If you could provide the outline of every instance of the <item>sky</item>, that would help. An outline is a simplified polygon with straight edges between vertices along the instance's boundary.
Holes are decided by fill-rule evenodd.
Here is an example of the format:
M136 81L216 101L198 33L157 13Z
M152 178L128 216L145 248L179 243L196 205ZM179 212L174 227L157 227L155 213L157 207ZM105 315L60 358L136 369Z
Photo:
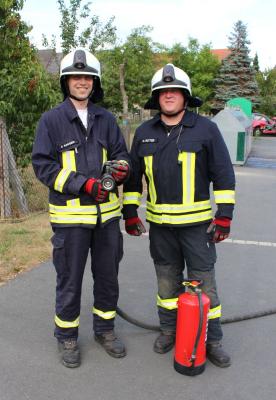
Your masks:
M99 16L101 22L106 23L110 17L115 16L114 24L117 28L117 35L122 42L126 39L133 29L145 25L150 25L153 29L150 35L153 41L161 43L170 47L177 42L186 47L189 37L197 39L201 45L210 44L212 49L224 49L230 44L228 38L232 31L234 24L239 20L246 24L249 42L250 56L254 57L257 52L261 70L273 68L276 64L276 48L275 44L276 32L276 0L156 0L92 0L91 9L93 14ZM52 34L56 35L57 43L60 33L60 14L56 0L26 0L21 14L22 19L33 27L29 35L32 42L40 49L42 48L41 39L44 33L50 42ZM65 0L65 4L69 4L69 0Z

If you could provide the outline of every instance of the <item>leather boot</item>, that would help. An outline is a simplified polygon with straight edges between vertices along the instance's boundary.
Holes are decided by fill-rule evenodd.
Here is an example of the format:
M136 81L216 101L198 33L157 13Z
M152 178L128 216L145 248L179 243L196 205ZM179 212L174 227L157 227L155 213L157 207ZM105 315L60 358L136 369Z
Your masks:
M62 342L58 341L58 348L61 354L61 358L63 365L64 365L69 368L73 368L81 366L80 365L80 352L78 347L77 340L75 339L70 338L63 341Z
M169 331L162 331L155 341L153 349L156 353L162 354L166 353L172 349L175 343L175 332Z
M223 348L221 342L217 342L215 343L207 343L206 350L207 357L212 363L221 368L228 367L231 365L231 358Z
M100 334L95 334L95 339L106 351L109 355L115 358L121 358L125 356L126 354L126 350L124 345L120 339L115 335L113 330Z

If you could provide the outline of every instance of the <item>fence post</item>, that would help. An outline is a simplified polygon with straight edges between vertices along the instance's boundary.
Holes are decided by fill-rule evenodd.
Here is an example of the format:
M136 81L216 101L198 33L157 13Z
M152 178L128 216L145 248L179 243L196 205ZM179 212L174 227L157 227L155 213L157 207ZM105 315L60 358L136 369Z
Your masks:
M27 202L23 188L20 176L17 170L16 164L10 143L7 134L6 135L6 145L8 157L9 176L12 188L15 193L15 196L17 204L20 210L26 215L29 211Z
M9 180L8 155L6 151L6 128L4 120L0 116L0 218L3 219L11 217L11 204L10 195Z
M12 216L11 199L11 188L13 190L18 207L22 213L26 214L29 212L26 198L24 192L19 174L16 167L16 164L12 150L6 130L6 126L4 120L0 117L0 218L3 219L8 218Z

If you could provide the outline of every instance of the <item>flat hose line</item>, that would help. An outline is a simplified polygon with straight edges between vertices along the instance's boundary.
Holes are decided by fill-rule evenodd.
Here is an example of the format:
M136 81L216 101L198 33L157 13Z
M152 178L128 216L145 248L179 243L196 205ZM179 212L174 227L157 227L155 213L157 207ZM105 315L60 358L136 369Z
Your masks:
M254 319L271 315L276 314L276 308L271 308L273 309L269 309L253 313L244 314L244 315L230 317L221 319L221 324L228 324L236 322L239 322L251 319ZM117 314L122 318L128 322L141 328L154 331L160 331L160 327L157 325L152 325L138 320L132 317L123 311L121 308L117 307Z

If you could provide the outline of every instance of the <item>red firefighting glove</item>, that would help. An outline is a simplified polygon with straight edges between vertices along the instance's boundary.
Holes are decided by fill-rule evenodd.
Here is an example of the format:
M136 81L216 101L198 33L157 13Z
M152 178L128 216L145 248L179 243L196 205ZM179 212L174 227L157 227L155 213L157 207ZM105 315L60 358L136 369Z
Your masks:
M85 192L89 194L94 199L99 203L104 202L107 197L109 192L103 189L100 179L90 178L86 181L84 188Z
M115 180L117 184L119 184L126 180L128 178L129 174L129 166L126 160L113 160L108 162L109 171Z
M131 218L127 218L125 221L125 228L126 232L130 235L136 236L140 236L141 234L146 232L146 230L142 222L139 217L133 217Z
M226 217L219 217L221 218L216 218L212 221L207 230L207 233L209 233L211 237L211 241L215 243L222 241L229 237L230 231L231 219L230 219Z

